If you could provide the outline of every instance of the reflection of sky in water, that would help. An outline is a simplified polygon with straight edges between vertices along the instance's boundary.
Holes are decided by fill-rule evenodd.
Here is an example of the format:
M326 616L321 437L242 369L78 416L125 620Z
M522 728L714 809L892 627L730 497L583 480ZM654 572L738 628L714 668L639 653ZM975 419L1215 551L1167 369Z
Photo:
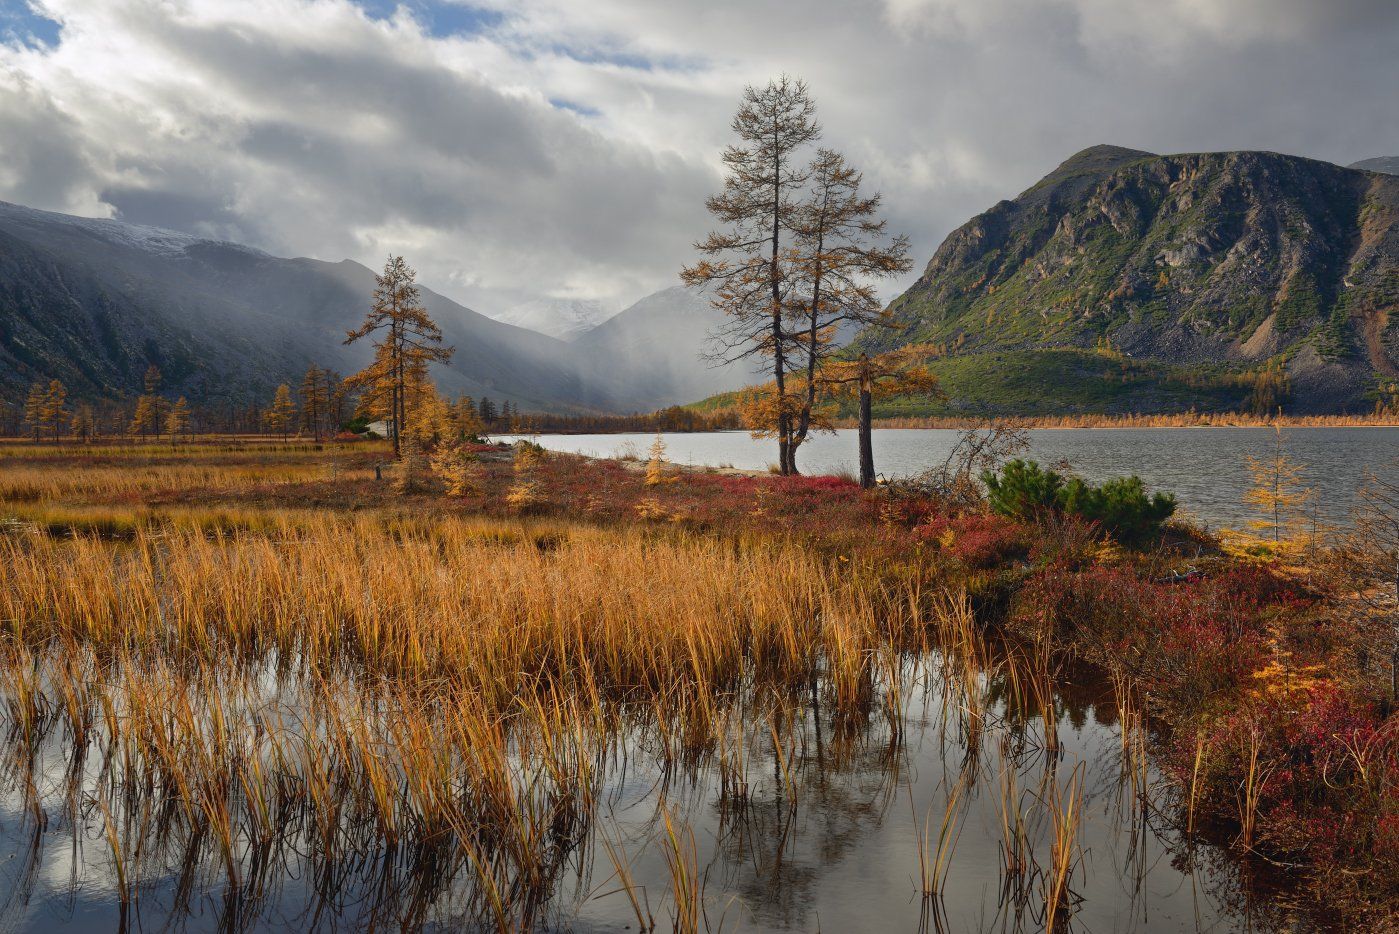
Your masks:
M1182 510L1212 526L1242 526L1250 517L1241 499L1249 483L1245 455L1264 456L1272 451L1273 431L1265 428L1214 428L1206 429L1042 429L1031 432L1031 449L1025 456L1051 465L1066 460L1072 469L1093 482L1134 473L1142 477L1150 489L1174 492ZM1305 467L1303 482L1319 491L1316 502L1322 518L1344 522L1367 470L1393 472L1399 451L1399 428L1285 428L1285 453ZM751 438L743 432L665 434L669 459L681 463L763 470L775 460L775 441ZM907 475L943 462L956 439L956 431L879 429L874 432L876 471L885 476ZM808 474L857 469L855 432L851 430L813 436L799 450L799 467ZM645 458L654 434L613 435L545 435L537 439L547 448L603 456L629 453Z
M909 666L903 748L891 743L890 725L878 714L842 733L803 706L778 723L797 794L791 810L769 730L770 716L746 707L742 742L750 791L746 812L722 817L719 782L712 760L672 771L665 798L674 815L693 829L711 925L724 918L724 930L916 930L919 918L917 835L927 819L935 837L947 796L966 761L968 725L956 690L945 703L941 677ZM1071 888L1082 899L1072 916L1078 929L1099 932L1128 931L1235 930L1243 926L1235 865L1211 846L1196 847L1200 870L1185 873L1171 859L1181 851L1161 818L1146 823L1122 777L1118 711L1100 685L1078 683L1071 673L1060 686L1057 757L1044 752L1043 728L1035 717L1016 726L1005 710L1004 681L978 683L979 750L944 891L946 930L1016 930L1012 917L1000 916L1000 800L1006 762L1012 763L1037 862L1048 863L1050 823L1045 808L1034 801L1049 762L1053 784L1060 794L1083 764L1084 809L1078 839L1084 853ZM587 931L617 930L635 922L597 832L623 847L662 931L670 928L669 873L655 830L663 776L650 737L620 746L607 756L592 846L580 851L583 871L565 870L545 919L549 927ZM118 921L110 854L96 807L77 838L57 820L66 752L58 729L47 741L41 786L54 819L43 837L43 850L28 885L21 877L30 836L20 796L8 787L3 802L0 859L6 907L3 929L62 931L114 929ZM306 926L312 906L308 863L296 859L251 920L254 930ZM224 919L222 867L207 853L187 913L175 925L190 930L216 930ZM144 927L165 927L175 903L173 874L142 878L135 914ZM349 907L325 923L355 931L374 911L374 888L342 890ZM425 917L454 930L469 874L464 871ZM284 683L258 675L254 693L295 721L296 697ZM1037 931L1042 883L1031 882L1019 930ZM1153 804L1163 806L1161 780L1150 774ZM90 792L100 764L93 754L86 763Z

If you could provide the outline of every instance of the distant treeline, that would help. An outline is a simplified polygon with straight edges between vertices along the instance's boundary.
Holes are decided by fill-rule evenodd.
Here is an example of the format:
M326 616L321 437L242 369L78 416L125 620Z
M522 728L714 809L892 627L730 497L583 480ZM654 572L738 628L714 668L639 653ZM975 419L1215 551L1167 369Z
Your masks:
M697 432L741 429L745 427L739 410L724 410L708 413L678 406L672 406L655 412L626 415L580 415L570 416L539 413L517 413L513 420L514 429L523 432L590 434L650 432Z
M1183 413L1161 414L1083 414L1052 416L1014 417L993 419L945 416L875 418L875 426L885 428L963 428L983 425L990 421L1010 421L1027 428L1121 428L1252 427L1359 427L1376 426L1399 427L1399 412L1382 411L1361 415L1258 415L1240 412L1215 412L1205 413L1189 411ZM854 427L854 421L850 419L836 419L835 427Z

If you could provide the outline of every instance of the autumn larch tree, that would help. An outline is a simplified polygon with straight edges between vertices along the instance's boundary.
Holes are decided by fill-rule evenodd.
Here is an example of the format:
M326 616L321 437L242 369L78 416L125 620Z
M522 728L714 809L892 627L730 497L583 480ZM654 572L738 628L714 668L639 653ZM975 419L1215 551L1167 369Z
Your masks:
M152 432L159 430L159 426L156 402L157 397L150 395L143 395L138 398L129 430L133 435L138 434L145 440Z
M331 433L338 432L347 420L347 411L350 407L353 394L352 389L338 372L333 370L326 370L326 381L330 394L327 415L330 422L329 429Z
M162 380L162 373L153 362L148 368L143 378L144 394L138 398L135 412L130 429L133 434L140 433L144 439L151 433L159 434L163 421L164 400L157 394Z
M191 413L190 407L186 399L182 396L172 405L165 421L165 428L170 437L171 445L175 444L178 437L187 433L190 427Z
M70 418L70 413L66 406L67 389L59 379L52 379L45 392L41 412L43 426L52 433L52 437L55 443L59 440L60 431L68 422Z
M872 443L872 402L877 397L918 394L941 395L937 378L920 362L931 355L926 347L910 346L871 357L863 352L854 360L832 361L822 370L821 383L827 390L837 394L852 393L858 398L858 443L860 486L868 490L876 484Z
M792 472L796 471L796 453L813 427L813 415L821 385L820 369L838 350L834 339L842 324L895 327L873 287L874 280L900 275L910 268L907 237L886 237L886 221L877 218L882 196L861 194L862 174L846 163L841 153L820 148L808 168L808 195L795 212L794 274L798 281L791 303L794 354L806 362L789 450Z
M272 404L264 414L264 421L270 430L281 434L285 442L291 427L295 422L296 408L289 384L283 383L276 390Z
M90 404L82 403L75 407L70 427L74 437L84 443L90 442L95 435L97 422L93 408Z
M29 426L35 441L39 441L44 424L44 416L47 399L47 393L45 387L37 382L31 385L24 408L24 419Z
M747 87L731 125L740 142L725 149L722 158L727 170L723 192L708 199L707 209L725 227L695 245L705 258L680 273L687 286L706 288L712 304L726 315L726 323L716 332L714 358L727 364L759 354L770 361L775 398L774 425L779 447L779 470L786 475L794 470L791 447L794 407L787 388L789 342L785 311L790 288L791 242L797 224L799 201L808 177L800 156L802 149L820 137L821 130L805 83L784 75L761 89Z
M453 407L453 424L456 434L456 440L460 443L470 442L480 436L484 432L485 427L470 396L462 396Z
M442 346L442 333L422 306L414 272L401 257L390 256L382 274L377 276L372 307L360 328L347 332L346 345L373 334L375 354L370 365L347 380L351 386L363 390L362 404L388 417L395 456L401 454L401 437L408 427L412 413L408 390L411 379L426 379L428 366L433 362L446 363L451 357L454 348Z
M301 383L300 392L302 425L310 432L316 442L321 440L331 399L331 390L328 379L328 372L313 363L308 368Z

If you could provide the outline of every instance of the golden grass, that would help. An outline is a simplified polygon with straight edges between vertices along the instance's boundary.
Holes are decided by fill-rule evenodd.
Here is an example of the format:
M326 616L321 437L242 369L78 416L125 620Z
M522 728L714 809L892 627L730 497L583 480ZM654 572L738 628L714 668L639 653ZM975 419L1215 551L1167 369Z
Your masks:
M838 562L786 541L705 536L669 526L608 527L544 518L493 519L383 508L360 511L110 504L111 489L142 495L192 484L223 491L325 473L326 452L219 466L188 458L154 464L32 463L45 449L0 471L0 514L13 520L0 526L0 709L10 737L0 748L0 780L21 793L34 824L92 825L110 853L113 895L124 907L161 879L187 895L218 884L232 903L255 907L289 877L301 878L330 909L369 890L394 893L393 916L410 928L452 892L460 913L501 932L542 925L551 894L600 841L638 926L650 930L666 914L677 931L714 925L696 833L660 788L653 835L671 883L663 894L638 888L624 845L601 834L609 769L642 754L667 776L713 768L725 818L743 819L753 788L770 779L791 823L807 766L795 735L809 703L831 717L825 768L838 767L861 724L884 723L890 799L897 784L908 697L925 673L960 724L968 757L939 823L929 814L919 842L919 888L935 916L974 781L992 678L1002 685L1009 717L1023 710L1044 717L1045 761L1057 759L1054 700L1046 672L1023 673L1035 660L993 656L963 593L864 561ZM1078 812L1075 787L1064 804L1050 791L1055 841L1046 912L1067 915ZM1006 792L1007 866L1021 880L1031 876L1027 823L1013 779Z

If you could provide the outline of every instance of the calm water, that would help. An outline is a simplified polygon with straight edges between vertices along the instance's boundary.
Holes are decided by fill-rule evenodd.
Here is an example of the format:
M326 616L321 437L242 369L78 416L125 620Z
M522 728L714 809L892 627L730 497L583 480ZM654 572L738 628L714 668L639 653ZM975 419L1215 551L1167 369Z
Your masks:
M1249 483L1245 457L1271 454L1275 433L1266 428L1132 429L1039 429L1031 432L1031 447L1026 456L1047 464L1066 462L1078 475L1095 482L1126 474L1139 474L1150 488L1174 492L1182 510L1211 527L1241 527L1251 517L1242 499ZM1284 431L1286 456L1304 466L1303 482L1318 491L1314 501L1320 520L1344 524L1368 470L1392 476L1399 472L1399 428L1295 428ZM664 434L670 460L688 464L763 469L776 460L775 441L753 439L745 432ZM941 429L879 429L874 432L875 469L884 476L908 475L943 462L956 440L957 431ZM799 452L799 467L807 474L857 469L855 431L843 430L811 438ZM655 435L616 434L612 435L545 435L536 439L549 449L607 457L630 453L645 457Z
M692 852L709 929L746 932L1041 931L1055 802L1081 801L1082 815L1074 827L1069 930L1098 932L1275 931L1287 917L1226 851L1212 844L1182 842L1165 815L1176 810L1165 784L1149 767L1139 782L1122 740L1119 709L1103 686L1064 679L1057 685L1053 721L1057 744L1048 742L1042 715L1009 709L1003 674L978 674L971 689L936 663L910 662L902 730L878 714L838 729L811 707L790 707L774 721L755 709L741 719L748 795L741 805L722 793L712 759L666 773L643 734L624 736L602 759L598 813L584 846L565 857L537 930L595 932L637 929L635 916L617 882L609 844L630 864L638 897L648 903L660 931L671 930L671 882L660 825L663 808ZM387 929L494 930L478 915L468 913L470 873L460 872L434 882L426 905L413 903L412 882L389 884L374 855L342 871L333 906L317 903L314 862L296 854L314 849L314 841L297 835L281 855L287 867L271 890L233 910L217 861L205 851L190 890L179 884L179 834L172 854L137 872L137 897L126 919L127 929L188 930ZM7 910L0 929L30 931L118 930L123 920L114 897L112 858L97 814L74 825L62 816L60 780L40 789L53 822L37 831L12 790L0 810L0 871ZM920 895L918 852L922 833L935 842L954 787L958 789L943 897L928 903ZM1003 815L1012 809L1025 820L1026 868L1017 883L1003 870ZM62 768L66 750L57 743L50 766Z

